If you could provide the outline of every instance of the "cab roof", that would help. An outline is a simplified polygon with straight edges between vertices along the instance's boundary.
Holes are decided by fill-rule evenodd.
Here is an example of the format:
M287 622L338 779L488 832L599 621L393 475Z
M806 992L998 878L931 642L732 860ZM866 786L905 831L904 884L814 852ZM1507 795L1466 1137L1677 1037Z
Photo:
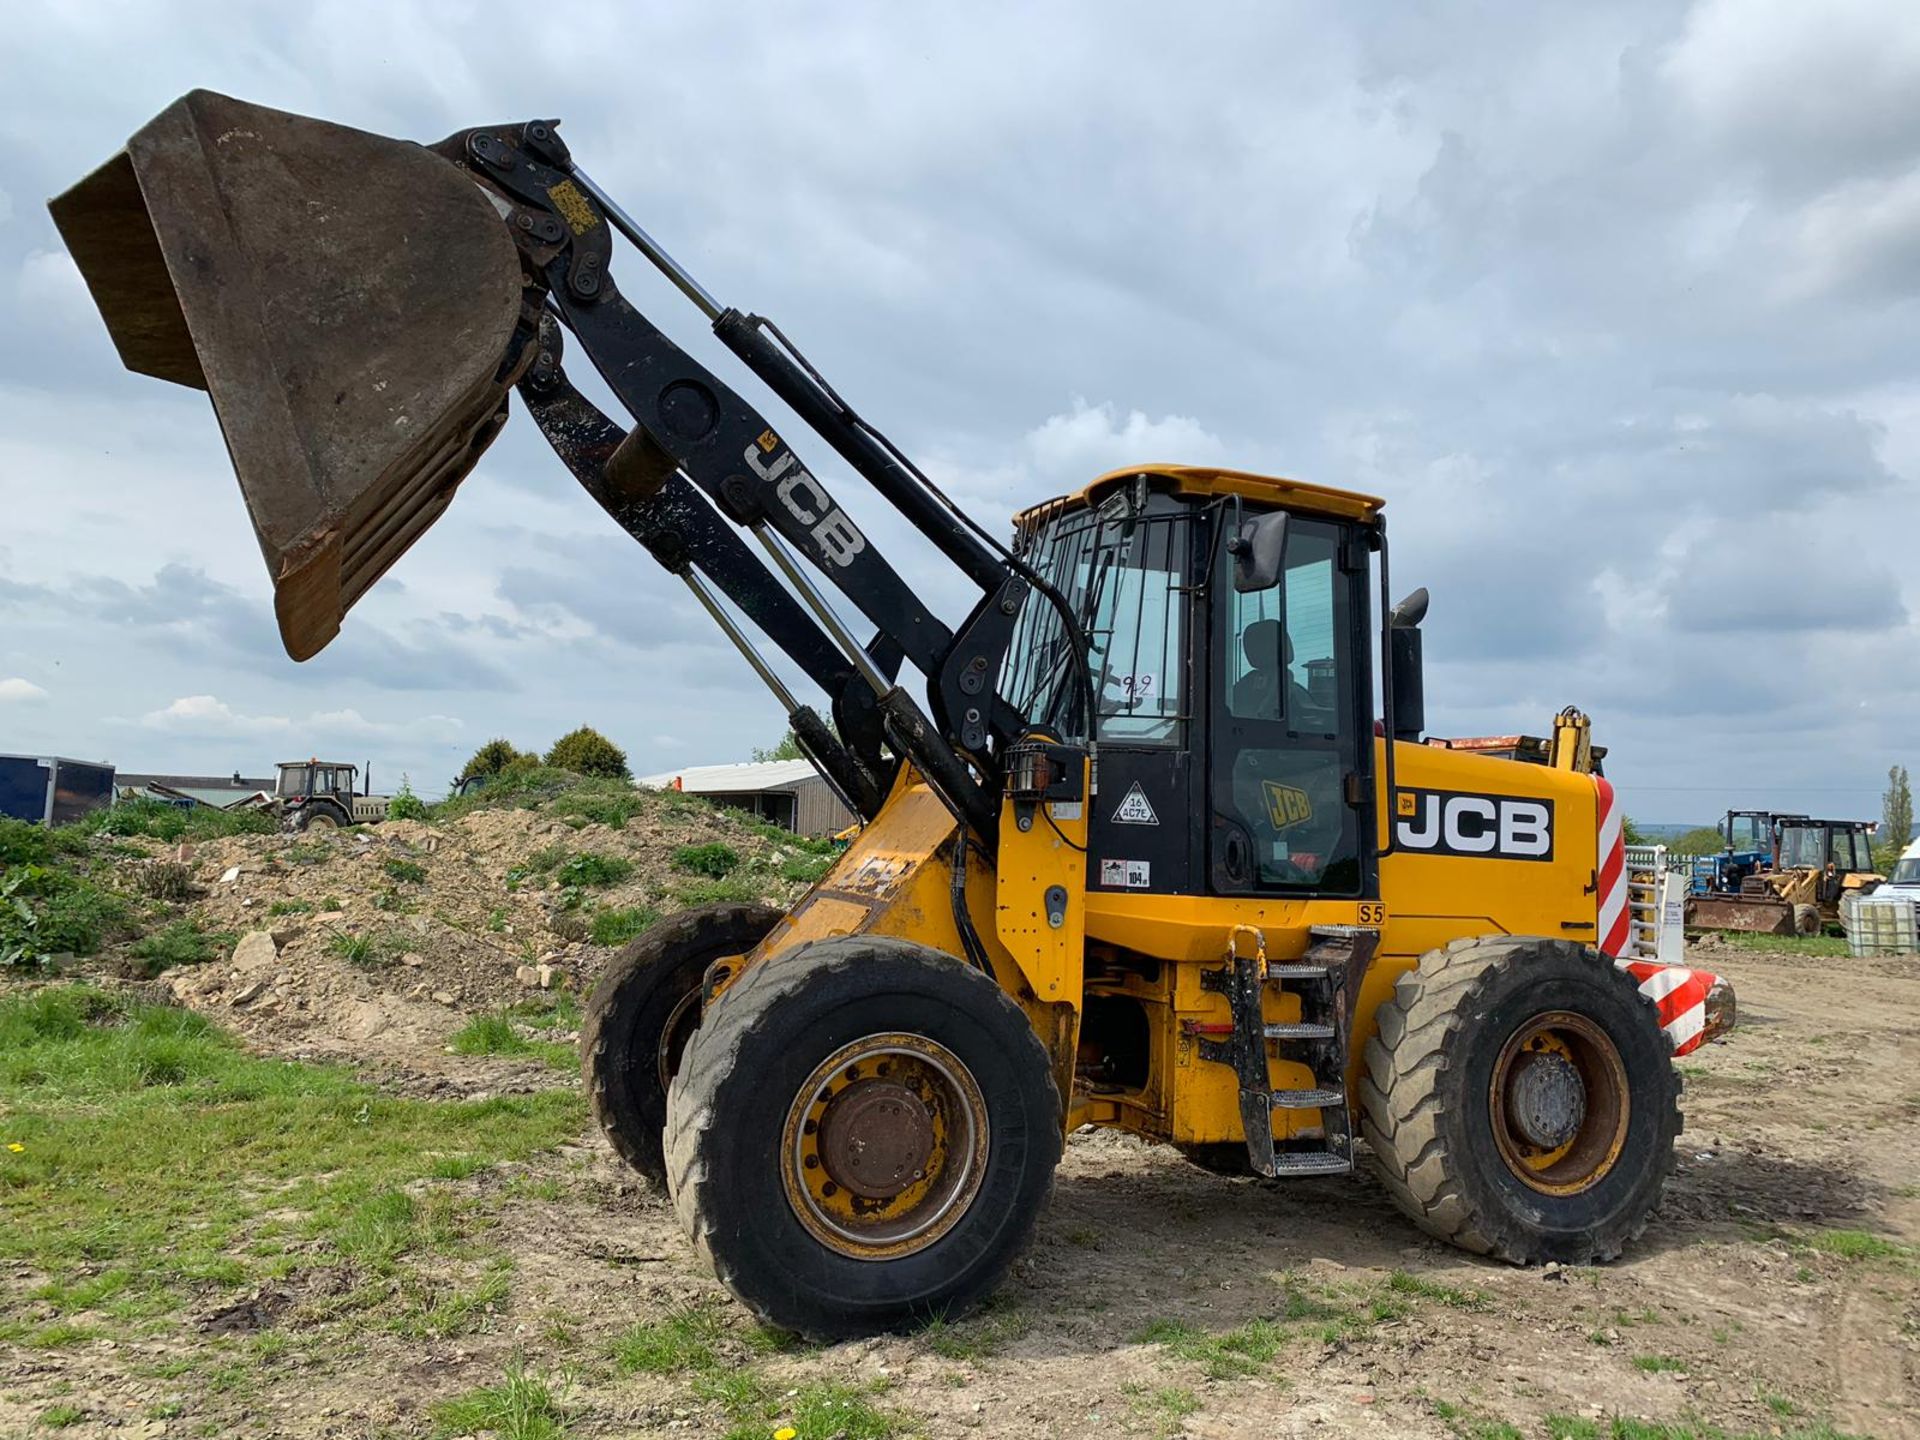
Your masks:
M1104 473L1077 492L1051 499L1015 515L1014 524L1021 527L1062 511L1096 503L1116 486L1143 474L1169 483L1162 487L1180 495L1205 496L1235 494L1302 512L1366 521L1377 519L1385 503L1381 498L1295 480L1230 469L1149 462Z

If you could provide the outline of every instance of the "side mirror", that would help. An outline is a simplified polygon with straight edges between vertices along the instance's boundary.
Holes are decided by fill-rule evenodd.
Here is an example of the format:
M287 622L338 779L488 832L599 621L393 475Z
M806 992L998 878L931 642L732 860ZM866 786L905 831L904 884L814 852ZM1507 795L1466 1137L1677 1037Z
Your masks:
M1234 558L1234 589L1240 593L1256 592L1271 589L1279 584L1283 570L1289 518L1288 512L1276 509L1241 522L1236 534L1228 540L1226 549Z

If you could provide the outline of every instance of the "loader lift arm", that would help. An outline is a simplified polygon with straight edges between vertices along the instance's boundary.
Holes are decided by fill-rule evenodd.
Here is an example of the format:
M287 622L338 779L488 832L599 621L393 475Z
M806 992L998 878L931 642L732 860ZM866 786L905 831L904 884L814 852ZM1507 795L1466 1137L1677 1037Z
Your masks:
M541 316L540 353L519 384L545 435L590 493L725 621L688 566L725 590L829 694L849 745L835 747L825 726L811 723L762 663L755 666L782 698L809 753L862 814L872 814L887 767L878 743L882 736L912 761L979 840L993 849L1005 754L1027 729L1027 718L996 691L1000 670L1019 612L1033 588L1065 612L1066 600L957 512L903 456L859 418L767 321L717 304L575 166L552 121L466 131L433 148L505 202L529 287L552 312ZM983 592L957 631L948 629L866 538L761 413L686 353L625 299L610 276L615 223L710 317L715 335ZM557 316L637 423L624 437L602 416L595 428L558 362ZM825 575L879 629L873 647L856 642L787 547ZM755 536L813 614L811 619L714 514L708 502ZM874 662L876 653L894 666L903 657L930 679L932 718ZM1084 684L1086 646L1077 616L1066 614ZM575 442L582 418L599 434L584 451Z

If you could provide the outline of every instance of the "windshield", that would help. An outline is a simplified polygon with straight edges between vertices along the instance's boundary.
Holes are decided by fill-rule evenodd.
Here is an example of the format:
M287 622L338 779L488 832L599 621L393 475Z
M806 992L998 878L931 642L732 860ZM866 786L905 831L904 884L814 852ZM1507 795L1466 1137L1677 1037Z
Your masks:
M309 780L309 766L282 767L279 772L279 780L276 794L281 797L304 795L310 793Z
M1890 883L1904 885L1920 885L1920 856L1902 858L1897 861L1890 877Z
M1119 494L1095 509L1078 509L1059 514L1019 537L1021 556L1064 594L1086 635L1102 742L1180 747L1186 714L1186 577L1191 559L1192 509L1166 497ZM1048 726L1068 740L1085 740L1084 701L1078 670L1058 609L1037 596L1029 599L1016 626L1001 681L1002 696L1026 713L1031 723Z

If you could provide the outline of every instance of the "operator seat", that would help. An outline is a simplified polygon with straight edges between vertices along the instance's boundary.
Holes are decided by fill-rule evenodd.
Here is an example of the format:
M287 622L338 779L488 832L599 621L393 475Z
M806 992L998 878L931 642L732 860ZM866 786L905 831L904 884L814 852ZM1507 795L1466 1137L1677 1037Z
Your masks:
M1293 678L1291 667L1293 658L1292 644L1278 619L1261 619L1248 624L1242 635L1242 648L1251 669L1234 684L1229 705L1234 716L1245 719L1279 719L1284 715L1297 720L1304 709L1312 706L1311 694ZM1284 677L1286 705L1283 713L1279 704Z

